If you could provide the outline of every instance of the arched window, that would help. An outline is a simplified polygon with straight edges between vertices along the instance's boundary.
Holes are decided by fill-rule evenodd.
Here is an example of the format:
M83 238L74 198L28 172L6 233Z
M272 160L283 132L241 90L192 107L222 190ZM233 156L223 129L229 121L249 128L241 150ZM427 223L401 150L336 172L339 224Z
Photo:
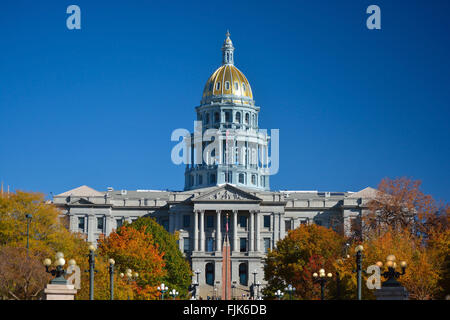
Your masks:
M225 83L225 90L229 90L230 88L230 83L231 82L227 81Z
M245 115L245 123L248 124L249 124L249 115L247 112Z
M255 114L252 114L252 124L255 128L256 126L256 121Z
M242 87L244 92L246 91L246 87L245 83L242 83Z
M240 112L236 112L235 119L235 120L237 123L241 123L241 114Z
M220 114L217 112L215 112L214 117L214 122L216 123L220 122Z
M238 82L234 82L235 90L239 90L239 86Z
M214 264L212 263L207 263L205 267L205 279L206 283L210 285L214 285Z
M251 177L251 182L254 186L256 183L256 175L253 174Z
M244 180L245 182L244 177L244 173L240 173L239 176L239 183L244 184L245 183Z
M219 82L217 82L216 86L216 90L220 90L221 83Z
M248 284L248 271L247 264L245 263L241 263L239 266L239 281L241 285L247 286Z

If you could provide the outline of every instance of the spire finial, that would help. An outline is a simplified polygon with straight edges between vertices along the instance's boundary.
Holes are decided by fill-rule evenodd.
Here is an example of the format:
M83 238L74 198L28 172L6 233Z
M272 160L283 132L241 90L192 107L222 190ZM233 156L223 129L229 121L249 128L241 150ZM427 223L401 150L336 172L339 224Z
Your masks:
M233 55L234 49L233 44L230 38L230 33L228 29L226 33L226 38L223 44L222 49L223 55L223 59L222 61L223 65L229 64L233 65L234 64L234 60Z

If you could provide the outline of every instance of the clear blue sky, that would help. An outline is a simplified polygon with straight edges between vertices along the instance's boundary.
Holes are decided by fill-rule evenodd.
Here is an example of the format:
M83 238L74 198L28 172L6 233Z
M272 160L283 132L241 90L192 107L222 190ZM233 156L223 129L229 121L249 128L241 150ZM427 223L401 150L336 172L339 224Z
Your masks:
M236 48L235 63L245 74L251 83L257 105L261 107L260 128L280 128L280 172L271 178L271 189L289 189L335 191L357 191L367 186L376 187L383 177L409 176L423 181L423 191L445 201L450 201L449 146L450 58L450 1L355 1L153 1L26 1L17 0L0 3L0 179L16 189L58 193L85 184L100 190L111 186L117 189L182 189L184 185L184 167L172 165L170 158L172 129L181 128L193 129L194 107L199 104L205 82L221 61L220 48L228 28ZM74 32L66 28L66 7L74 3L81 7L82 29ZM369 31L366 27L366 7L375 3L381 7L382 30Z

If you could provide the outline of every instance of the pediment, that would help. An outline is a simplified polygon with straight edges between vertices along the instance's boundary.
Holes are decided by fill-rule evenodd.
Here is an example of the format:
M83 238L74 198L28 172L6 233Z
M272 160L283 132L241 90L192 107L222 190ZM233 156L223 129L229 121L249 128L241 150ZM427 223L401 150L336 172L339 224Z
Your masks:
M205 194L202 194L192 199L193 202L200 201L249 201L256 202L263 200L252 194L242 190L238 188L227 184L227 185L218 188Z
M86 204L92 204L94 203L84 198L79 198L81 199L78 199L74 201L70 202L70 204L77 204L81 205Z

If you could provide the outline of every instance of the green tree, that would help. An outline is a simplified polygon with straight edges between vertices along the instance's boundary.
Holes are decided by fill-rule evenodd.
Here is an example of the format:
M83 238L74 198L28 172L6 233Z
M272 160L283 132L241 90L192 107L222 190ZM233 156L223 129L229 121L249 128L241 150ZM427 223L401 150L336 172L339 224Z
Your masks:
M177 242L178 238L178 233L172 234L168 232L152 218L148 217L141 217L133 222L130 226L138 230L143 230L147 233L151 234L155 245L156 244L159 251L163 256L167 273L162 280L170 289L176 289L180 294L180 298L186 298L188 294L188 288L191 283L192 273L190 266L180 250Z

